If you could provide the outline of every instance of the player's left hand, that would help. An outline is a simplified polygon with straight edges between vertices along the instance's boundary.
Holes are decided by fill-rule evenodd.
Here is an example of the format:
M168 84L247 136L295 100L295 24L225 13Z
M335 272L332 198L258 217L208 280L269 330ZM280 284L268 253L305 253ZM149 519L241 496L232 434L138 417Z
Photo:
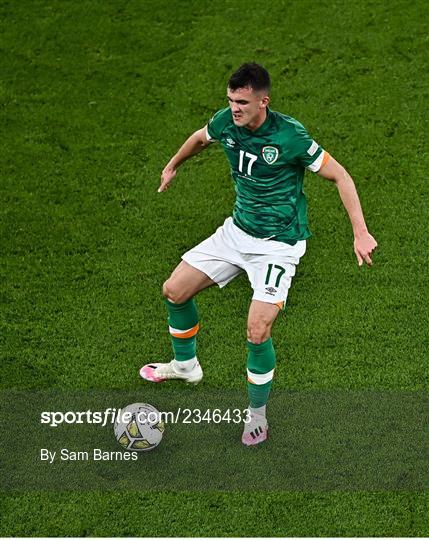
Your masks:
M378 245L376 241L371 234L367 233L355 237L354 242L354 250L359 266L362 266L363 262L370 266L372 265L371 255Z

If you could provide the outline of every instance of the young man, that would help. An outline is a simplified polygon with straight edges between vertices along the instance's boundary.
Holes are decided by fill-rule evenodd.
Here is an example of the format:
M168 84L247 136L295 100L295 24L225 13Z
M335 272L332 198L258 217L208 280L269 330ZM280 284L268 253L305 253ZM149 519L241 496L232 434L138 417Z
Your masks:
M196 357L196 336L199 326L194 296L200 291L215 284L222 287L243 271L247 273L254 292L248 315L247 340L248 351L247 364L250 422L245 424L242 442L246 445L255 445L267 439L266 407L274 373L276 358L271 336L271 326L284 305L295 269L306 248L306 240L310 235L307 223L307 206L303 188L303 179L306 168L336 183L342 201L348 213L354 233L354 249L359 265L372 263L370 256L377 244L367 229L357 193L352 179L345 169L312 139L301 124L292 118L269 109L270 76L262 66L253 63L242 65L230 78L227 89L228 108L218 111L206 126L191 135L162 171L159 193L167 190L180 165L215 141L221 143L229 160L236 193L236 200L232 218L227 218L213 235L183 255L182 261L164 284L163 289L169 316L169 326L175 357L171 362L145 365L140 371L141 377L152 382L178 379L197 384L204 374Z

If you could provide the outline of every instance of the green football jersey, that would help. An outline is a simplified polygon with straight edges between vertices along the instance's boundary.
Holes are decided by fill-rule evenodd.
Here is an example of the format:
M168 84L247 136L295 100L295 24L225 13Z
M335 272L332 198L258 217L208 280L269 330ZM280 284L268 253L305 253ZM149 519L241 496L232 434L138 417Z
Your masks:
M303 189L303 180L306 167L314 171L318 171L323 161L324 151L309 135L303 126L293 118L267 109L267 118L259 128L253 131L234 125L230 108L226 108L217 112L207 124L207 140L217 140L221 143L230 163L232 177L235 185L236 199L233 214L233 221L240 228L252 236L259 238L268 238L292 244L311 236L308 226L306 198Z

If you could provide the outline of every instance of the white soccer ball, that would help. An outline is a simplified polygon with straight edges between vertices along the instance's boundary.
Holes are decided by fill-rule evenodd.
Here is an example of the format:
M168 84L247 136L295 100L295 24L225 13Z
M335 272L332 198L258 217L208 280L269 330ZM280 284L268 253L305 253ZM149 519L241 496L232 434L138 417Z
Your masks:
M149 404L139 403L134 403L121 409L117 416L114 427L115 436L120 445L126 450L135 451L148 451L154 449L161 441L165 427L160 413L156 408Z

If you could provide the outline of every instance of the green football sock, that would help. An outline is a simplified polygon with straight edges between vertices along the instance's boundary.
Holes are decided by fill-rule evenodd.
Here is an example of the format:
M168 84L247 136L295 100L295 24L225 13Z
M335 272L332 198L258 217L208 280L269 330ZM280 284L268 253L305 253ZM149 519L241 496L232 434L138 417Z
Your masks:
M254 344L248 341L247 343L248 351L247 365L248 383L248 395L251 408L257 408L262 407L267 403L272 384L276 359L275 351L272 342L272 337L260 344Z
M196 335L199 329L198 314L194 299L193 298L182 304L176 304L166 299L168 314L169 331L172 339L172 344L175 358L178 362L192 359L196 357Z

